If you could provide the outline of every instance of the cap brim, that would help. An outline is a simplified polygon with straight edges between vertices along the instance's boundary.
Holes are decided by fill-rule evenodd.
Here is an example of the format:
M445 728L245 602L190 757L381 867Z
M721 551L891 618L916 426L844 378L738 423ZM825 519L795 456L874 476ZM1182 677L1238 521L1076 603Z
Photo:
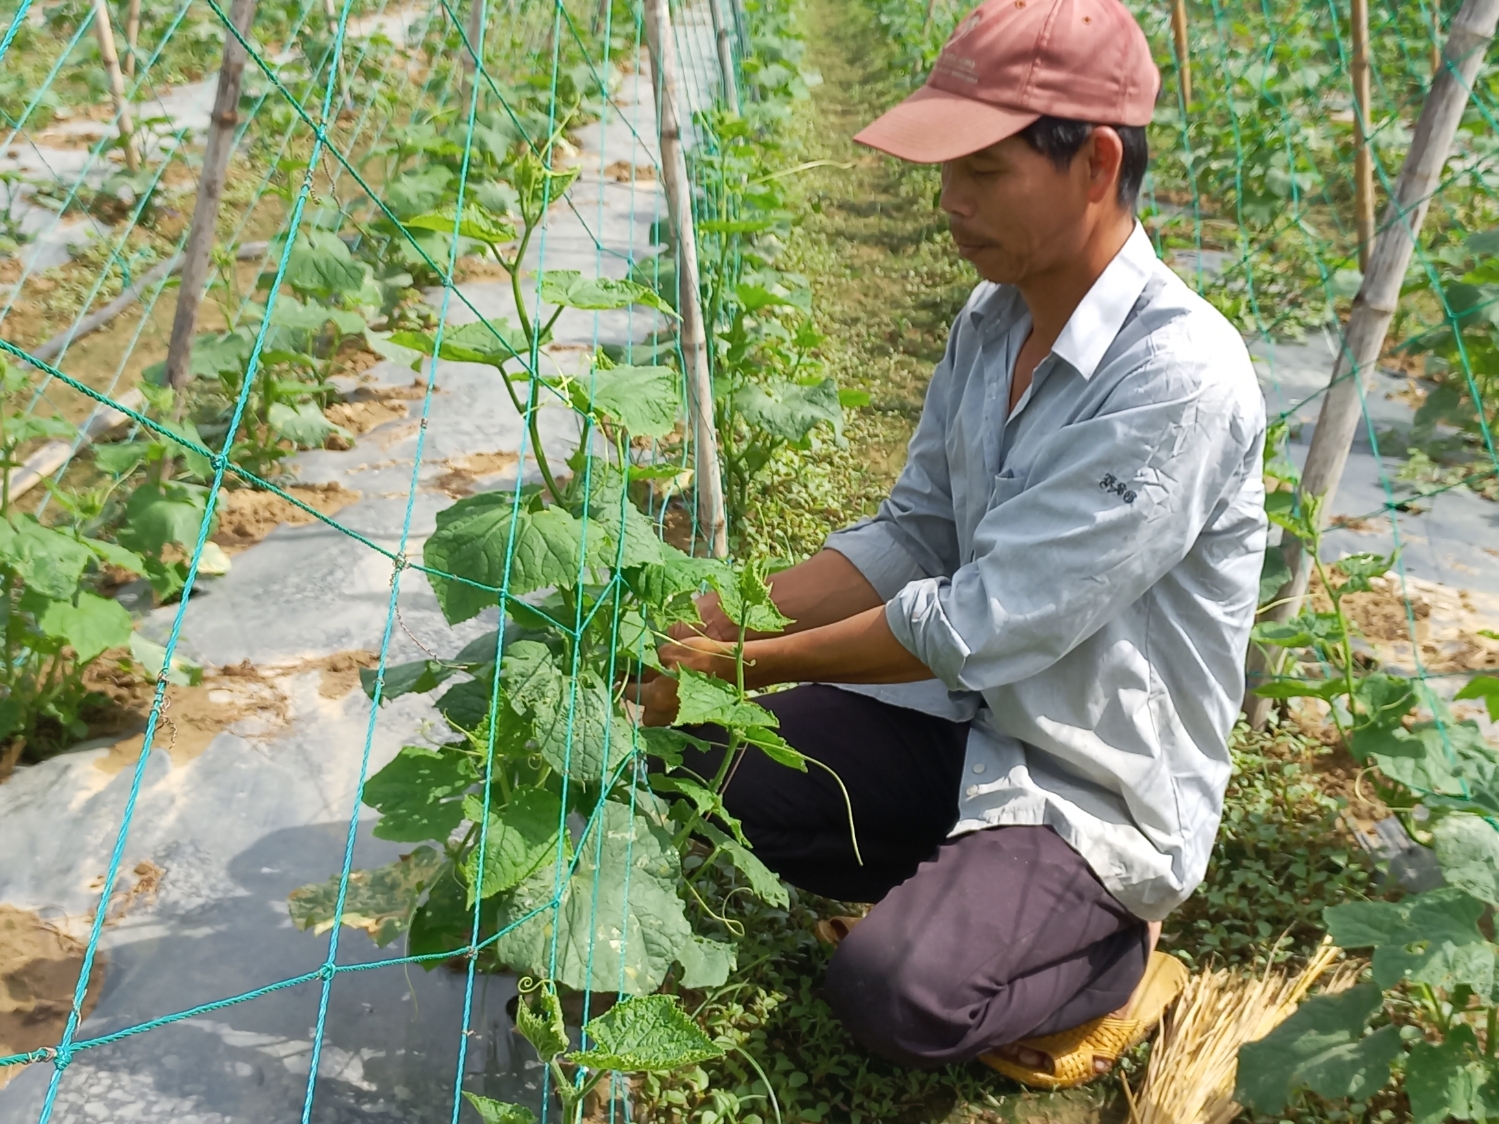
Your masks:
M852 138L859 143L904 160L917 163L939 163L971 154L1008 138L1039 119L1039 114L1005 108L924 85Z

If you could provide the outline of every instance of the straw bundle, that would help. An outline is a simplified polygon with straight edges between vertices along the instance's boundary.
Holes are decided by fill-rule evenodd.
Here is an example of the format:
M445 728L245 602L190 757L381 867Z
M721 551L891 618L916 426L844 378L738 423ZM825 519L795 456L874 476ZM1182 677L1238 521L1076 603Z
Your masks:
M1295 1011L1299 1002L1339 955L1340 949L1325 943L1302 971L1293 977L1273 968L1256 978L1226 969L1203 972L1191 978L1151 1050L1144 1080L1135 1096L1124 1086L1131 1109L1131 1124L1230 1124L1242 1109L1234 1100L1238 1048L1267 1034ZM1334 993L1352 985L1361 966L1345 962L1332 976L1324 990Z

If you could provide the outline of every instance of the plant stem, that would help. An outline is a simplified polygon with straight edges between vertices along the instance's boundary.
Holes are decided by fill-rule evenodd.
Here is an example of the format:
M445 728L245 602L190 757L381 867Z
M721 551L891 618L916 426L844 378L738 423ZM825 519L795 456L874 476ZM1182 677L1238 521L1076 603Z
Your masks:
M525 302L520 283L521 265L536 225L527 221L514 257L507 264L518 322L528 342L529 350L534 354L539 348L540 342L556 318L556 313L544 329L533 335L533 326L525 310ZM542 447L535 410L528 413L516 394L502 364L499 368L500 376L519 415L525 419L539 470L548 492L556 503L561 503L561 493L556 483ZM533 356L527 356L527 362L532 361Z

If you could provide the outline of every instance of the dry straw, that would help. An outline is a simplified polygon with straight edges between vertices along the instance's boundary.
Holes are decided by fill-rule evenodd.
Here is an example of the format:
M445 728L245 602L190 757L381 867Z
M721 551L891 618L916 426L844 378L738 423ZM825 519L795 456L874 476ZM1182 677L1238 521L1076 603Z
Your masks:
M1342 953L1337 947L1324 943L1306 966L1293 977L1278 969L1269 969L1257 978L1224 968L1200 973L1191 978L1151 1050L1144 1080L1136 1095L1124 1084L1131 1111L1130 1124L1230 1124L1242 1110L1234 1100L1239 1046L1264 1036L1290 1016L1312 986ZM1334 971L1323 991L1336 992L1353 985L1362 965L1346 961Z

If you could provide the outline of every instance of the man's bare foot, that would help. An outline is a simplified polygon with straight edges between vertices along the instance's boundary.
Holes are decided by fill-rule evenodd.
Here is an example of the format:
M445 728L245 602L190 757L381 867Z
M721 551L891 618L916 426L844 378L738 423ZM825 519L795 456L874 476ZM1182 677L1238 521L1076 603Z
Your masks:
M1017 1043L997 1048L996 1053L1022 1067L1048 1073L1055 1073L1054 1060L1045 1053ZM1148 928L1147 964L1158 943L1162 926L1162 922L1150 922ZM1144 984L1144 978L1126 1004L1111 1014L1120 1019L1130 1017ZM1108 1073L1114 1064L1113 1059L1095 1055L1093 1062L1095 1072L1100 1075Z

